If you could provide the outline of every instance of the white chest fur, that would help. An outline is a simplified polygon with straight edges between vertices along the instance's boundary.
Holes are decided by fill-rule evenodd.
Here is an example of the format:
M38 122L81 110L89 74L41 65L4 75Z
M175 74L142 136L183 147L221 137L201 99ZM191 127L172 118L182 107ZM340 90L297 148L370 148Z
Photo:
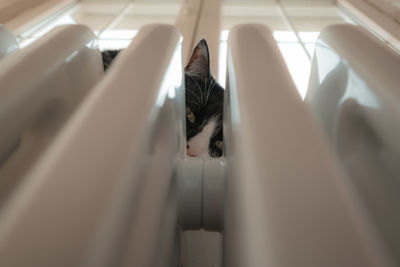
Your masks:
M188 144L187 151L187 155L195 157L208 158L210 158L208 151L209 143L217 125L217 122L215 118L211 118L203 128L201 132L194 136L188 141L187 146Z

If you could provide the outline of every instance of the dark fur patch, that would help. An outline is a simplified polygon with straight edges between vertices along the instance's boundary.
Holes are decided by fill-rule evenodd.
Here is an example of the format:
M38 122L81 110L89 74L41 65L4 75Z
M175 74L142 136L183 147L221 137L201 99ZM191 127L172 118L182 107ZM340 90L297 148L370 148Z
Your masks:
M105 72L109 66L110 66L112 62L117 56L121 50L106 50L101 52L102 54L103 66Z

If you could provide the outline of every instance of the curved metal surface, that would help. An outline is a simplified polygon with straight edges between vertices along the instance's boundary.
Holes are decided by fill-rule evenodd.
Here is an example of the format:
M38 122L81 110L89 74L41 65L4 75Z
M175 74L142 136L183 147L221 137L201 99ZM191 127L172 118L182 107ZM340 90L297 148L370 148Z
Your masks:
M179 155L184 139L182 120L184 116L183 108L182 67L178 32L172 25L150 25L142 28L130 45L118 58L102 80L85 99L63 130L0 213L0 266L168 266L176 263L177 212L176 185L174 170L175 157Z
M103 73L100 54L95 44L96 40L94 35L87 27L74 25L58 27L38 41L25 49L19 50L1 60L0 79L0 199L1 206L26 173L34 164L71 114L88 92L100 78Z
M2 25L0 23L0 59L4 57L8 54L18 49L19 46L17 41L14 35L9 31Z
M308 94L306 99L324 131L327 135L332 146L349 175L350 179L363 203L372 223L378 234L389 257L393 259L397 267L400 263L400 216L399 211L400 193L400 143L399 139L400 133L400 55L370 33L360 27L349 25L336 25L325 28L317 42Z
M227 175L224 242L224 266L306 266L310 267L329 266L382 266L372 238L365 229L364 217L352 195L352 190L331 156L322 134L308 109L297 93L271 31L265 25L239 25L231 30L228 43L228 83L225 101L224 135Z

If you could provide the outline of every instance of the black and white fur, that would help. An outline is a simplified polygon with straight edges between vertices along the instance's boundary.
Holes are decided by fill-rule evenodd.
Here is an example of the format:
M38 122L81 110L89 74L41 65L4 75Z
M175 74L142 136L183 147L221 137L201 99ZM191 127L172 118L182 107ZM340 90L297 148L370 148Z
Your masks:
M223 156L223 131L222 127L224 90L216 81L211 73L210 68L209 52L207 43L203 38L197 45L194 50L188 64L185 68L185 91L186 113L186 125L187 153L189 156L206 158ZM103 66L105 71L109 67L114 59L121 50L106 50L102 52Z
M194 50L188 64L185 68L185 88L186 112L187 155L192 156L205 158L214 157L220 157L223 153L223 129L222 125L223 115L223 106L224 90L216 81L212 75L210 69L209 51L206 40L202 39L197 45Z

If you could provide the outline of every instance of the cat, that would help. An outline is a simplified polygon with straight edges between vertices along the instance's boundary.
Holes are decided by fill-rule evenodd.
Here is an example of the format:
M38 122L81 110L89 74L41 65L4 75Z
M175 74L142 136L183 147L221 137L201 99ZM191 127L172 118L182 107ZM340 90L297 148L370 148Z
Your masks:
M101 52L103 64L103 68L105 72L111 64L113 60L114 60L121 50L105 50Z
M185 91L186 113L186 127L187 149L187 155L193 157L200 157L204 159L211 157L221 157L223 153L223 126L222 128L224 89L216 81L211 73L210 66L210 59L208 46L205 39L201 39L193 51L189 62L185 68Z
M223 156L223 126L222 128L224 89L216 81L212 75L210 68L209 51L207 43L205 39L201 39L194 49L188 63L184 69L185 75L186 128L187 151L187 155L191 157L212 158ZM105 72L114 59L121 50L107 50L102 51L103 65Z

